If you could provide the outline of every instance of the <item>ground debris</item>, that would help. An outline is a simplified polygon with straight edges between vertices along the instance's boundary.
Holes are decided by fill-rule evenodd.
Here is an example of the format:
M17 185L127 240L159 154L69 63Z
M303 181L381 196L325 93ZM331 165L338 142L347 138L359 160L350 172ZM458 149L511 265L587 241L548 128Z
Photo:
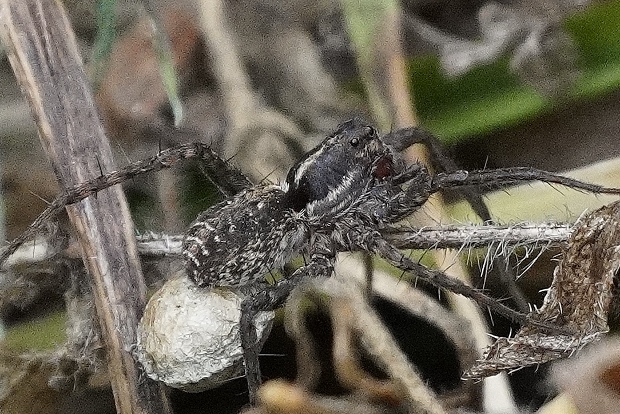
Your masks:
M538 320L554 324L564 331L560 334L543 330L535 326L525 326L513 337L499 338L486 351L484 357L464 374L464 378L478 378L493 375L505 370L513 370L570 356L589 343L595 341L608 331L608 321L615 297L614 279L620 264L620 257L617 253L620 246L620 203L617 202L603 207L584 217L577 223L569 239L568 244L555 270L553 282L547 293L541 308L530 313ZM575 332L568 335L564 332Z

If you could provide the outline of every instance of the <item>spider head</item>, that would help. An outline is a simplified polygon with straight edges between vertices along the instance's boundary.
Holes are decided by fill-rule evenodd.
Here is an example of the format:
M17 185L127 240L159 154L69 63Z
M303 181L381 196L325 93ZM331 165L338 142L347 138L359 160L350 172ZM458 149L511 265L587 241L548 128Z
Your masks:
M287 205L296 211L306 210L309 214L320 214L345 208L351 201L375 182L387 179L396 173L398 161L393 150L381 140L376 130L371 126L358 119L354 119L341 124L337 130L314 149L306 154L289 172L284 187Z

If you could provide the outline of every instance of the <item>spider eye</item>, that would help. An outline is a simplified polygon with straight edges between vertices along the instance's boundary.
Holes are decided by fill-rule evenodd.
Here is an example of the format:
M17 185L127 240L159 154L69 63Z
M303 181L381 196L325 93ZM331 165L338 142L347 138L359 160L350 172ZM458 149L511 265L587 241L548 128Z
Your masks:
M360 141L358 138L352 138L350 141L350 145L354 147L357 147L359 145Z
M367 127L364 127L364 135L372 137L376 135L376 131L373 127L369 126L365 126Z

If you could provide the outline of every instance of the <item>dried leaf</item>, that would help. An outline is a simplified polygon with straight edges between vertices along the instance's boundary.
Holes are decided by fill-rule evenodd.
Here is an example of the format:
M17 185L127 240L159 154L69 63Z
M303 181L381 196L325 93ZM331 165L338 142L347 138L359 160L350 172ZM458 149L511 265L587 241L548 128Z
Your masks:
M616 202L600 209L584 217L576 226L568 242L568 246L555 270L553 282L540 309L531 313L539 320L553 324L567 331L576 333L571 335L546 332L537 327L527 326L523 328L512 338L500 338L488 348L483 359L465 373L464 378L478 378L496 374L504 370L512 370L527 366L534 365L569 356L608 331L608 317L614 294L614 283L615 275L620 265L620 258L617 253L620 243L620 203Z

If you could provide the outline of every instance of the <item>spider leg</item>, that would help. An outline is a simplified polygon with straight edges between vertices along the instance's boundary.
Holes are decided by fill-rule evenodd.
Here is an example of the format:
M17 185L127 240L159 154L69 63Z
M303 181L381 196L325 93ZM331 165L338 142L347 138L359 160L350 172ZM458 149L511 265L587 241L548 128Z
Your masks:
M282 306L294 288L300 284L305 278L324 277L330 276L333 271L334 254L330 252L316 253L311 254L309 263L296 270L290 277L281 279L275 284L267 287L263 285L259 291L249 295L242 301L240 326L241 338L250 403L255 405L257 392L261 382L261 377L259 361L259 350L257 344L256 328L253 321L258 312L275 309Z
M477 186L490 189L495 189L504 188L521 182L538 181L555 184L559 184L574 189L581 190L593 193L620 194L620 189L616 188L611 188L584 182L545 171L527 167L515 167L498 169L471 171L458 171L451 173L439 173L431 178L430 192L435 192L441 189L468 186Z
M429 269L422 265L413 261L392 245L378 235L378 233L364 235L363 248L367 249L377 254L399 269L409 272L441 289L445 289L450 291L467 297L505 317L524 326L526 325L535 326L551 332L568 333L564 329L537 319L531 315L525 314L512 309L494 299L458 280L448 276L441 271Z
M213 150L209 144L201 144L198 153L201 169L205 175L218 189L221 193L227 197L232 196L254 185L244 174L233 166L230 159L224 160ZM197 131L186 128L176 128L171 125L163 123L151 124L149 132L153 137L158 137L165 143L203 141L205 137Z
M422 143L428 149L433 166L437 172L446 173L452 173L460 170L454 160L445 153L442 143L432 134L420 128L407 128L395 132L388 138L389 142L394 142L395 148L401 148L397 145L407 144ZM492 271L496 273L498 279L503 285L512 298L520 311L528 311L528 301L516 283L516 276L513 270L509 265L509 257L496 256L495 252L489 250L488 254L492 256ZM468 187L459 187L456 190L468 203L476 214L484 223L494 224L489 210L480 192L476 189Z
M398 152L400 152L417 143L426 143L431 135L430 133L423 129L418 127L409 127L389 132L382 137L382 141L393 148Z
M410 127L391 132L383 137L383 141L398 151L401 152L410 146L419 143L424 145L428 150L433 168L438 172L449 173L454 172L459 170L458 166L451 157L447 155L441 142L431 133L419 127ZM490 221L491 217L490 213L480 193L474 190L466 188L462 188L457 190L462 197L468 202L476 214L485 222Z
M459 171L435 174L431 179L430 191L435 192L441 189L475 186L491 189L504 188L521 182L538 181L554 184L558 184L575 189L593 193L620 194L620 189L601 186L584 182L545 171L527 167L508 168L473 171ZM527 309L527 304L519 289L513 282L515 277L503 271L499 274L504 277L504 281L516 303L522 310ZM476 212L484 220L490 220L491 216L485 217Z

